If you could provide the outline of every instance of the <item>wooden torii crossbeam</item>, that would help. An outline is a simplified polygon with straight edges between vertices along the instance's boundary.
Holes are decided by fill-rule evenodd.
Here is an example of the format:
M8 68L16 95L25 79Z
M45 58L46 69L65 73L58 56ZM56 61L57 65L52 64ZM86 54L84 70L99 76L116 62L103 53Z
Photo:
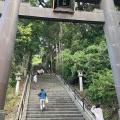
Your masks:
M104 24L105 22L103 11L103 10L96 9L92 12L78 11L77 11L73 14L64 13L60 13L56 12L58 13L52 12L54 11L50 8L44 8L34 7L32 6L28 3L21 3L20 6L19 15L18 13L19 17L20 18L29 19L44 20L59 21L64 22L68 22L85 23L100 24ZM2 11L4 6L4 2L0 1L0 14L2 14ZM120 21L120 13L118 10L117 13L119 21ZM92 1L93 4L95 2L93 2L94 0L84 0L87 1ZM79 0L77 1L81 1L83 0ZM95 0L96 2L97 0ZM99 0L97 1L101 1Z
M18 22L18 18L36 19L39 20L52 20L57 21L72 22L76 22L80 23L82 22L86 23L99 24L104 24L104 28L108 49L110 60L112 70L113 74L116 92L119 105L119 110L118 112L120 117L120 93L119 95L120 87L120 23L120 12L116 11L115 6L116 5L120 5L120 0L75 0L78 2L89 3L96 4L100 4L100 10L92 11L94 12L77 11L76 10L74 14L64 13L56 13L52 11L53 10L49 8L45 8L33 7L28 4L22 3L21 4L21 0L5 0L4 6L2 1L0 1L0 13L2 14L0 24L0 120L4 120L5 114L4 107L8 81L9 77L9 73L14 49L14 44L16 36L17 26Z
M18 13L19 18L29 19L42 20L61 21L59 22L68 22L85 23L100 24L104 24L105 22L103 11L103 10L96 9L92 12L78 11L77 11L73 14L64 13L60 13L56 12L58 13L52 12L54 11L50 8L44 8L34 7L32 6L28 3L21 3L20 6L19 15ZM4 2L0 1L0 14L2 14L2 11L4 6ZM116 12L119 20L120 22L120 12L118 11ZM88 1L92 1L93 4L95 2L93 2L94 0L86 0L83 2ZM99 3L100 0L95 0L96 1ZM77 1L81 1L83 0L79 0Z
M92 12L77 11L73 14L65 13L60 13L56 12L58 13L52 12L54 11L50 8L44 8L34 7L32 6L28 3L22 3L20 4L19 15L18 13L20 19L21 18L29 19L44 20L49 20L68 22L79 22L77 23L84 22L92 23L96 24L95 23L99 24L101 23L103 24L105 22L103 12L102 10L98 10L97 12L97 10ZM4 4L3 3L5 2L0 1L0 15L2 12Z

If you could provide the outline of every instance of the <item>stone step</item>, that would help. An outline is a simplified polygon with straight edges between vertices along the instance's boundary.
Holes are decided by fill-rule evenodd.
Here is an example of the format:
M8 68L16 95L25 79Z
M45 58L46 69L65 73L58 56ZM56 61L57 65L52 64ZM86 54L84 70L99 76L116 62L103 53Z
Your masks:
M50 91L48 91L44 90L47 94L47 96L68 96L68 93L64 92L66 91L61 92L57 91L57 92L52 91L54 92ZM36 95L41 91L37 90L32 90L34 91L31 91L30 95ZM59 93L59 94L58 95L58 93ZM65 93L65 94L64 95L64 93Z
M48 108L72 108L70 109L75 108L77 107L74 105L49 105L49 104L45 106ZM41 104L34 104L32 105L28 104L28 108L33 108L41 106L39 105Z
M71 108L73 109L69 108L50 108L46 107L45 110L46 111L78 111L78 110L77 106L76 108ZM38 108L29 108L26 110L31 111L40 111L40 107L36 107Z
M66 117L62 118L64 117L61 117L57 118L26 118L26 120L86 120L82 117Z
M54 118L61 117L62 115L63 119L65 117L83 117L83 115L81 114L44 114L46 115L42 114L27 114L27 118ZM44 111L43 110L43 112L44 112Z
M48 101L51 102L68 102L68 103L73 101L70 99L61 98L49 99L48 97ZM38 97L34 98L30 98L27 100L32 101L39 101L41 99Z
M52 103L62 103L60 104L65 103L73 103L73 101L71 100L66 100L68 99L64 100L66 99L62 100L52 100L48 99L49 103L47 104ZM37 102L37 104L40 100L38 97L38 99L34 99L30 100L30 98L28 102L33 102L33 103Z
M52 101L55 102L65 102L66 101L71 102L73 100L69 99L62 98L50 99L48 97L48 100L52 102ZM35 97L37 98L30 98L27 100L32 101L36 101L37 100L38 102L39 98L40 97Z
M67 93L63 87L60 87L58 85L59 89L58 89L54 87L54 89L49 88L45 86L46 87L43 87L45 92L48 92L52 94L52 93L56 93L59 92L60 94L64 93L62 94L66 93L65 94ZM40 91L42 87L39 89L37 87L35 91L33 88L33 86L31 86L31 88L30 92L33 93L36 91L36 92L40 92ZM46 90L46 88L47 88L47 89Z
M76 105L73 103L57 103L53 102L55 103L50 102L49 105L58 105L56 106L61 105L59 106L64 105ZM41 104L38 102L30 102L27 104L31 105L30 104L34 105L35 104ZM47 103L47 105L48 105L48 104Z
M68 99L66 98L71 99L68 95L66 96L51 96L47 95L48 98L53 99L58 99L56 98L63 99ZM36 98L40 97L36 94L37 95L31 95L29 96L30 100L32 98Z
M51 97L52 96L57 96L62 97L60 96L68 97L70 96L66 93L67 94L59 94L59 95L56 93L52 94L54 93L50 94L48 93L50 92L46 92L48 97L49 95ZM30 96L34 96L38 95L39 91L37 92L37 91L31 94L30 95ZM57 95L55 95L55 94L56 94Z
M64 95L66 94L62 95L53 95L48 93L47 96L50 97L65 97L65 98L69 97L70 98L68 94ZM28 95L31 97L38 96L38 91L37 93L32 94Z
M56 100L52 101L48 99L49 103L47 104L57 104L55 103L60 104L65 104L63 103L68 104L66 103L71 104L75 102L71 101L66 102L68 101L64 101ZM33 101L29 100L28 103L37 103L38 104L40 100L38 99L36 100L31 100Z
M61 104L66 104L66 103L70 104L74 103L72 100L68 101L64 101L56 100L52 101L48 99L49 100L49 104L56 104L54 103ZM39 99L33 101L29 100L28 103L39 103Z
M69 107L73 108L76 107L75 104L46 104L46 107L52 107L52 108L56 107L61 108L61 107L66 108L64 107L71 108ZM32 104L28 103L28 107L36 107L40 105L39 103L37 104Z
M52 98L71 98L67 95L63 95L59 96L55 95L57 96L51 95L52 96L48 95L47 96L47 97ZM38 93L34 95L30 95L29 97L31 98L36 97L38 97Z
M47 96L52 97L69 97L68 94L58 94L60 95L52 94L47 94ZM30 94L30 96L35 96L39 94L37 94Z
M41 113L41 110L37 111L27 111L27 114L81 114L79 111L72 111L74 110L68 111L49 111L46 109Z

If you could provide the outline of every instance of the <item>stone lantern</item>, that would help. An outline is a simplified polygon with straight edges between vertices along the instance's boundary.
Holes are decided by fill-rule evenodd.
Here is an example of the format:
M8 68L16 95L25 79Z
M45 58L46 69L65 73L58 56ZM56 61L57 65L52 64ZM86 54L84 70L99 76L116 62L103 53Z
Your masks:
M81 70L76 71L78 72L79 81L80 91L81 92L83 92L83 83L82 79L83 73Z
M24 73L24 78L27 74L27 70L25 68Z
M16 78L17 81L16 86L15 94L17 95L19 91L20 82L22 74L19 72L15 74Z

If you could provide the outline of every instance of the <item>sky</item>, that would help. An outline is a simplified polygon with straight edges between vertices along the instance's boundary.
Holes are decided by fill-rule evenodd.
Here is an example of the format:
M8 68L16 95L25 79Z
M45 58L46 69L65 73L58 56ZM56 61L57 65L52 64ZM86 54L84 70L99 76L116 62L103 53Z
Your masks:
M49 0L44 0L46 2Z
M44 0L44 2L48 2L50 0ZM40 4L39 7L43 8Z

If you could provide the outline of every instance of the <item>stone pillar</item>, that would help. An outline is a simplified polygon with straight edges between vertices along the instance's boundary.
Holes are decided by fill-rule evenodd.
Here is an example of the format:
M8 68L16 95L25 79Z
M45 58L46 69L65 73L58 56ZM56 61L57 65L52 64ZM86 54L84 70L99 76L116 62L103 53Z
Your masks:
M0 110L0 120L4 120L5 118L5 111L4 110Z
M24 74L24 78L25 76L26 78L27 72L25 67Z
M56 73L58 76L58 58L59 60L58 55L58 45L56 43Z
M18 95L19 91L19 89L21 77L22 73L21 75L19 72L15 74L16 76L17 83L16 84L16 89L15 94Z
M114 2L113 0L101 0L100 6L103 11L104 15L105 21L104 29L107 43L108 49L110 60L112 71L114 79L115 89L116 89L117 97L119 105L119 110L120 108L120 27L119 22L120 22L117 15L115 7Z
M80 92L83 92L83 84L82 77L83 75L81 71L79 70L77 71L78 73L79 80Z
M0 116L3 116L4 107L6 94L8 81L9 77L9 73L11 65L12 58L13 56L14 46L16 35L18 20L18 16L20 4L21 0L5 0L4 8L3 8L0 24ZM0 120L4 120L4 118L0 118ZM2 113L1 111L2 109Z
M16 94L17 96L19 92L20 80L17 80L16 87L15 95Z

